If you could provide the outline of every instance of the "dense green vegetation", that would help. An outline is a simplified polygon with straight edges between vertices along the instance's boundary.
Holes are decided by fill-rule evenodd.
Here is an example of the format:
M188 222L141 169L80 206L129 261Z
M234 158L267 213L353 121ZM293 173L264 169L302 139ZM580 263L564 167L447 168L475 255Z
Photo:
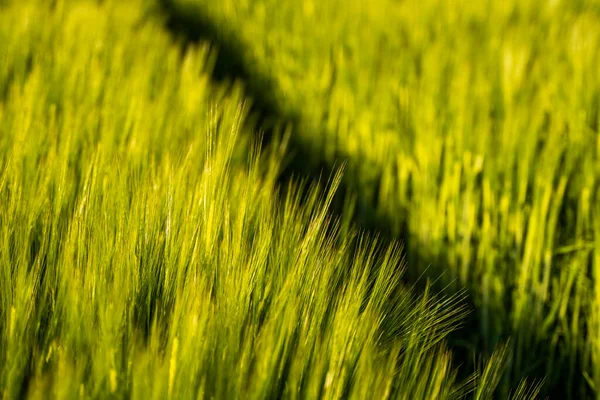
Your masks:
M490 352L500 339L509 336L515 356L507 375L505 390L525 375L547 376L546 392L564 398L600 397L600 289L597 275L600 267L600 218L598 206L600 93L600 4L596 1L463 1L257 0L175 0L175 12L200 16L212 22L222 41L233 41L242 52L240 56L257 81L269 81L282 117L297 120L296 134L308 152L332 165L337 160L347 160L346 182L359 197L358 219L368 223L376 219L378 226L405 240L410 277L420 276L425 271L434 278L445 272L440 282L455 289L466 287L475 306L475 326L461 338L475 348Z
M600 165L600 3L593 0L458 1L420 0L56 0L0 1L0 393L3 398L391 398L418 399L535 397L545 377L541 393L556 398L600 398L600 213L598 193ZM272 129L274 123L290 123L291 130Z
M276 182L290 135L282 135L261 151L246 124L248 103L238 85L223 86L210 82L211 60L206 45L182 50L165 29L155 4L143 1L37 1L13 1L0 5L0 393L3 399L23 398L365 398L440 399L468 397L490 399L510 359L510 348L500 343L496 353L466 380L459 380L444 338L459 325L465 314L464 291L453 297L418 292L401 280L405 267L398 244L383 244L375 235L359 231L348 217L333 219L328 211L342 172L331 172L329 190L317 182L294 180L281 188ZM533 398L538 388L519 382L513 387L514 398ZM343 215L351 215L351 202Z

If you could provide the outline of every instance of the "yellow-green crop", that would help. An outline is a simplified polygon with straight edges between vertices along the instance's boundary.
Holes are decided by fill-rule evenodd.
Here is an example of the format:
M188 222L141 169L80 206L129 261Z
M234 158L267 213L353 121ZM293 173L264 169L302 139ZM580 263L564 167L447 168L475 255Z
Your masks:
M547 376L546 393L571 398L600 397L599 238L598 179L600 175L600 2L593 0L488 0L476 1L404 0L172 0L171 12L201 15L219 29L221 41L240 42L241 58L255 75L249 80L269 81L283 119L295 119L298 142L310 149L306 152L331 164L342 159L347 164L346 181L359 200L357 219L400 236L406 243L409 277L419 277L425 270L435 279L443 272L441 282L456 289L466 287L475 306L474 323L460 335L463 343L490 352L501 338L510 337L515 356L501 390L505 394L523 375Z
M490 399L509 359L510 348L502 345L480 374L460 381L443 340L459 324L465 312L461 296L443 297L416 293L401 281L404 266L398 245L385 246L348 223L332 219L328 212L333 192L320 190L319 185L290 182L285 189L276 185L285 139L260 152L245 125L247 102L238 86L224 88L211 83L207 47L182 49L164 29L151 1L38 1L10 1L0 5L0 396L4 398L220 398L358 398L449 399L471 394L475 399ZM515 398L534 397L538 387L516 386ZM333 173L334 190L341 174Z

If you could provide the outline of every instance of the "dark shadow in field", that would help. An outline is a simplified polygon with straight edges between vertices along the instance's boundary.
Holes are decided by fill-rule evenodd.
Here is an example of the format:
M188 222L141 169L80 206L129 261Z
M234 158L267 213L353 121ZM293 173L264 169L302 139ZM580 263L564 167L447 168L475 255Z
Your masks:
M263 148L280 139L282 131L287 127L294 129L300 125L301 117L299 113L282 109L275 99L276 85L258 69L244 59L243 42L232 32L228 32L226 27L216 25L213 20L198 12L192 14L181 11L168 0L160 0L166 20L166 25L169 31L182 42L184 50L192 43L207 42L216 52L211 77L218 83L227 85L233 82L242 82L246 94L251 101L247 125L254 131L261 134ZM341 154L334 163L325 162L318 148L292 134L289 138L285 159L278 180L284 189L289 182L307 179L325 184L324 191L329 190L329 184L324 183L348 160ZM356 209L351 219L361 228L378 232L378 236L390 240L394 238L391 227L376 216L371 205L374 200L372 195L368 200L358 195ZM357 188L348 177L350 165L346 165L346 173L336 193L332 210L341 212L346 203L347 196L357 192Z
M169 0L159 0L168 30L181 41L184 50L192 43L207 42L217 51L211 78L223 84L239 81L243 83L245 92L252 102L248 123L253 131L261 131L263 147L267 146L279 137L280 128L285 124L294 128L300 126L301 118L299 113L282 109L275 99L276 87L275 83L244 57L244 41L236 35L197 10L192 13L178 8ZM375 178L373 194L365 194L352 179L352 171L346 172L332 204L332 213L334 217L350 218L355 225L373 236L377 235L384 244L398 241L404 244L405 259L408 267L405 280L419 291L425 288L426 279L420 278L424 270L413 266L429 266L426 275L431 279L436 279L439 283L436 289L443 289L449 295L457 294L457 289L448 289L448 279L437 279L444 273L447 254L431 255L416 238L411 238L407 227L393 227L386 217L375 213L376 195L379 178ZM347 160L342 154L334 163L326 162L315 145L302 141L297 135L291 134L285 164L277 180L283 189L293 180L305 179L322 182L332 175ZM481 334L481 323L476 312L471 312L463 322L462 327L450 335L448 342L461 378L465 378L475 370L481 360L476 359L476 355L489 355L495 344L485 342ZM574 397L571 388L586 387L582 373L570 369L564 362L557 377L548 377L542 393L556 399ZM528 381L544 377L546 373L542 366L518 372L516 376L505 376L512 388L516 388L521 378L527 374ZM535 353L552 347L547 340L537 340L538 349L532 349L532 354L521 355L533 364L544 356ZM351 196L356 202L350 217L348 214L347 199ZM467 305L470 310L476 310L471 297L466 296ZM570 384L559 377L572 377ZM508 393L497 393L501 397L506 397ZM504 341L506 337L499 337L498 341Z

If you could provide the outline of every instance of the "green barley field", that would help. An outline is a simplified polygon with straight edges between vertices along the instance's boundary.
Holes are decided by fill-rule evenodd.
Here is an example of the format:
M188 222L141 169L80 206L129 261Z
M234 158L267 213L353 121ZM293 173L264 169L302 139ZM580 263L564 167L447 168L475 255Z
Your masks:
M589 0L0 0L0 399L535 399L600 399L600 1Z

